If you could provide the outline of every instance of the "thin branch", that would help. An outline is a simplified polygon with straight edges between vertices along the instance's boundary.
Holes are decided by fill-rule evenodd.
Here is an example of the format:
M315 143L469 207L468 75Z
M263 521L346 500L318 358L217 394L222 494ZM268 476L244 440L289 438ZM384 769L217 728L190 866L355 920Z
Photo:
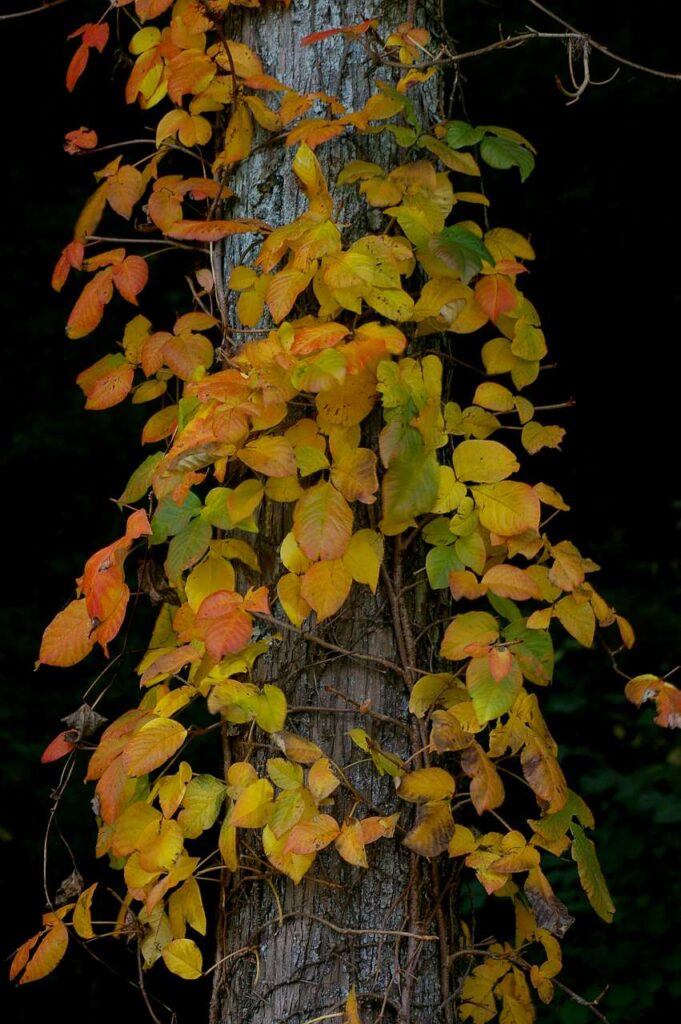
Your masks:
M9 20L47 11L68 1L66 0L54 0L50 3L46 3L34 8L28 10L13 12L8 14L0 15L0 21Z
M604 45L596 41L585 33L581 32L571 24L550 10L537 0L527 0L531 5L565 28L571 33L588 41L589 45L614 61L621 64L654 76L670 80L681 80L681 73L673 73L660 70L641 64L614 52Z

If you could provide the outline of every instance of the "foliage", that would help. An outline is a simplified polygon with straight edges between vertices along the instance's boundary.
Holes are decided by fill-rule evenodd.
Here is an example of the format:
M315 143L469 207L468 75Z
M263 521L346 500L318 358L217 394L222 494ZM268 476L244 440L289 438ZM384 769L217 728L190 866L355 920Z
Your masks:
M553 676L552 622L588 648L597 628L610 630L625 649L634 644L632 626L606 603L586 577L599 567L547 524L568 505L550 484L517 478L523 461L545 448L558 448L564 433L523 392L538 379L547 348L538 313L517 285L535 254L528 240L506 227L488 229L454 210L489 206L474 184L459 189L459 177L479 177L475 152L495 169L517 167L523 181L535 166L532 145L512 130L451 120L424 127L408 94L436 75L436 66L421 67L429 32L403 23L382 37L376 20L336 30L401 65L395 87L380 80L364 109L348 112L336 97L299 94L269 75L249 46L224 34L224 1L135 0L126 100L150 111L162 104L151 155L131 164L122 153L104 166L53 273L57 291L75 274L88 276L68 318L67 335L74 340L94 332L118 298L137 307L158 252L170 249L190 276L190 309L156 324L140 312L128 320L116 351L102 357L77 377L88 410L108 409L130 397L134 404L158 403L143 429L142 444L161 445L134 470L118 502L128 511L123 536L88 558L73 601L46 628L38 663L69 667L100 646L106 656L123 627L131 591L125 563L139 554L138 587L161 609L138 670L143 697L104 730L88 762L98 821L97 851L122 877L115 934L135 936L145 968L161 960L169 971L189 980L203 976L203 955L193 937L207 933L202 884L209 870L194 846L205 831L216 830L220 864L234 873L247 864L253 829L271 868L299 884L319 855L368 868L367 845L400 841L419 858L457 857L486 891L511 901L515 935L482 949L472 941L450 955L446 968L472 963L461 987L461 1019L534 1021L533 997L550 1003L562 961L559 941L573 920L546 877L546 861L569 853L592 909L607 922L615 912L592 842L593 814L566 782L537 694ZM408 695L412 748L408 760L380 746L365 729L351 729L351 740L394 785L396 800L377 816L355 806L342 819L335 809L335 791L352 790L343 766L289 725L286 688L259 679L259 665L281 630L295 631L314 644L317 624L332 619L362 586L388 595L399 661L382 660ZM292 150L291 167L308 207L293 223L275 225L228 215L231 174L257 147L259 136ZM106 897L92 884L43 916L43 928L16 952L10 973L20 984L44 977L62 960L71 931L87 942L96 939L90 904ZM438 640L438 664L422 663L407 609L405 575L424 578L432 591L448 593L452 610ZM361 136L389 132L403 153L394 167L352 159L329 187L314 150L351 130ZM231 764L223 778L195 770L189 743L215 726L271 747L264 772L249 757ZM680 693L665 680L648 674L628 681L626 696L636 704L653 699L659 725L679 726ZM479 342L482 381L469 396L450 387L451 341L461 334ZM335 219L338 197L351 187L385 218L380 231L357 238ZM278 551L282 572L264 569L257 536L267 508L290 506L291 526ZM66 88L75 90L91 55L110 41L105 19L77 28ZM47 746L42 759L73 758L101 724L88 708ZM149 252L102 248L97 228L112 213L134 223ZM505 775L525 782L539 808L509 826L496 812L506 802ZM221 247L233 235L249 236L248 259L222 280ZM97 136L85 127L67 134L69 152L97 151ZM348 1022L361 1019L354 989L344 1008ZM516 432L513 448L491 437ZM305 116L322 104L327 116ZM165 552L161 573L153 550ZM313 46L325 31L300 41Z

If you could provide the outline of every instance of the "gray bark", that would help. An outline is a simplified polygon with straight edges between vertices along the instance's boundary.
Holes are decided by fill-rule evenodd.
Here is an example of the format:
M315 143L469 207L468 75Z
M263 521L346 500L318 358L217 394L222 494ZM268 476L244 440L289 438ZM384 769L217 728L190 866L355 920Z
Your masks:
M301 1024L309 1019L340 1012L351 986L355 983L364 1019L414 1024L452 1020L450 1007L443 1015L442 974L437 941L426 943L382 933L399 931L438 934L431 864L411 856L396 837L368 847L369 871L347 865L332 848L320 855L299 887L276 873L263 880L266 862L223 879L223 912L219 926L217 959L227 958L214 972L211 1024ZM259 681L274 680L284 689L290 706L321 706L331 710L292 716L290 726L319 744L340 766L363 757L345 733L354 726L366 727L382 745L407 758L421 738L347 711L353 707L327 687L358 703L369 700L373 709L407 722L407 691L403 677L360 659L347 659L286 633L257 671ZM244 41L262 58L266 71L301 92L321 91L338 95L350 110L361 109L371 93L372 70L361 47L337 36L305 49L298 45L302 35L329 27L356 23L377 12L358 0L297 0L287 12L275 4L253 12L236 7L226 36ZM294 152L280 145L261 149L238 169L229 182L239 198L229 215L258 217L275 226L294 220L307 206L289 166ZM396 636L396 611L383 582L375 596L356 584L343 612L319 635L344 648L401 663L406 658ZM365 136L345 136L326 143L316 150L332 189L336 174L349 158L371 159L389 167L399 162L389 133ZM402 823L408 827L410 812L397 802L391 780L363 764L347 770L350 781L365 802L359 816L402 810ZM348 241L376 229L354 187L336 192ZM275 551L290 526L290 506L270 506L264 511L260 537L269 550ZM406 3L383 1L385 25L394 26L406 18ZM334 814L339 820L352 809L354 795L337 789ZM239 263L245 242L234 237L226 255L226 270ZM425 124L435 119L435 93L426 91ZM364 526L365 507L355 504L355 530ZM278 564L262 582L271 586L282 570ZM247 833L249 846L262 857L253 833ZM420 18L432 10L431 2L420 4ZM241 757L238 739L227 756ZM416 602L407 611L412 620L417 615ZM379 423L369 428L375 441Z

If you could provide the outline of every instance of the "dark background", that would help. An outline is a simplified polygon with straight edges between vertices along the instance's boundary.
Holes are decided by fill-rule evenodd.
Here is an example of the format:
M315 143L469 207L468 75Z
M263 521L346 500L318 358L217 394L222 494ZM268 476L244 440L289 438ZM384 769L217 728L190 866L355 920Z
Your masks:
M560 415L568 430L563 455L537 456L537 476L557 485L574 509L562 519L564 534L604 567L596 586L635 624L639 643L622 661L628 672L667 672L681 662L679 619L679 378L675 369L681 296L678 245L681 211L678 147L681 84L622 68L613 83L592 89L568 108L553 79L568 80L565 48L560 42L531 42L523 48L489 55L462 64L467 114L472 123L511 126L531 139L538 149L537 171L521 186L515 172L484 172L495 222L529 234L539 257L524 288L540 310L557 368L542 386L553 402L575 397L577 407ZM49 289L50 274L102 158L70 159L60 149L64 133L83 124L98 129L101 144L130 136L132 124L119 99L123 76L111 78L110 53L92 58L93 67L70 98L63 89L63 73L74 47L64 37L84 20L81 3L67 3L49 12L0 24L4 155L2 163L3 231L7 261L2 276L3 408L8 441L3 445L5 604L0 652L0 737L4 757L0 793L0 855L2 859L3 957L37 929L41 909L41 841L60 766L40 766L39 753L60 727L58 719L77 706L92 669L31 671L44 626L71 596L72 582L89 554L120 533L120 516L110 499L120 492L133 465L144 408L85 414L74 377L111 347L99 335L72 343L62 329L76 291L57 296ZM552 881L578 918L565 941L565 982L589 998L611 984L603 1006L613 1024L666 1020L681 1001L677 909L681 895L678 849L681 792L677 735L652 726L652 712L629 706L605 655L564 642L547 715L559 742L566 774L596 813L598 850L619 912L609 928L590 912L569 870L556 869ZM9 1019L19 1023L58 1009L73 1023L148 1020L137 993L74 948L54 977L8 995ZM665 1L632 2L556 0L553 9L612 49L645 64L673 71L680 67L681 10ZM444 5L462 52L527 25L550 32L557 27L525 1L451 0ZM75 855L91 871L89 792L76 783L65 802L61 818L66 834L84 833ZM539 1019L565 1024L591 1020L584 1009L556 1002ZM168 999L202 1018L195 988L181 984ZM55 842L51 884L70 872L68 855ZM595 79L610 77L614 64L596 53L591 64Z

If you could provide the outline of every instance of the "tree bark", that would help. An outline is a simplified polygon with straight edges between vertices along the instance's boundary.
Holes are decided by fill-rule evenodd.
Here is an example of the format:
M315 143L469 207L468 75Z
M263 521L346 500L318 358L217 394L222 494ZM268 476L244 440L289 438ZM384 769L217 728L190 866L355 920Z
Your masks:
M369 870L349 866L332 851L321 854L299 886L273 872L253 843L245 868L223 880L210 1024L299 1024L331 1014L339 1019L351 985L355 985L365 1020L444 1024L452 1020L444 933L455 918L451 884L446 903L439 902L440 870L401 846L399 831L393 840L383 840L368 848ZM346 732L357 725L367 729L381 745L418 765L423 737L408 730L408 689L416 656L414 634L433 612L429 598L415 589L403 594L407 558L387 538L386 571L376 594L356 585L339 616L315 634L356 655L344 656L286 631L259 665L258 681L275 681L285 690L290 707L323 709L291 714L289 727L317 743L338 765L347 766L363 757ZM266 72L302 93L318 91L338 95L350 111L362 108L372 91L373 70L361 46L339 35L302 49L298 41L305 35L325 28L358 23L368 15L360 0L297 0L288 11L274 5L252 11L237 7L227 24L227 36L247 43L262 59ZM307 206L290 167L293 152L280 145L263 147L238 169L229 184L240 199L230 215L258 217L275 226L293 221ZM410 813L397 803L392 782L364 762L346 770L349 786L337 790L334 814L340 821L359 801L365 815L403 810L401 824L408 828ZM390 132L375 135L339 137L316 150L332 189L338 172L349 159L373 160L389 168L400 162ZM383 218L370 210L352 187L334 194L345 244L377 228ZM290 528L290 506L269 504L263 512L260 536L268 551L275 551ZM383 30L406 20L408 3L383 1ZM225 279L244 254L242 239L232 238L225 255ZM421 92L422 116L426 125L437 117L435 88ZM226 760L243 757L242 740L225 738ZM368 507L355 504L355 528L372 525ZM435 3L420 4L420 21L431 29ZM397 725L359 711L368 703L371 710L399 721ZM364 655L396 663L402 671L390 671ZM261 582L270 586L282 572L278 564ZM380 424L377 419L368 428L376 442ZM390 69L382 69L379 77L390 81ZM261 764L275 752L263 750Z

